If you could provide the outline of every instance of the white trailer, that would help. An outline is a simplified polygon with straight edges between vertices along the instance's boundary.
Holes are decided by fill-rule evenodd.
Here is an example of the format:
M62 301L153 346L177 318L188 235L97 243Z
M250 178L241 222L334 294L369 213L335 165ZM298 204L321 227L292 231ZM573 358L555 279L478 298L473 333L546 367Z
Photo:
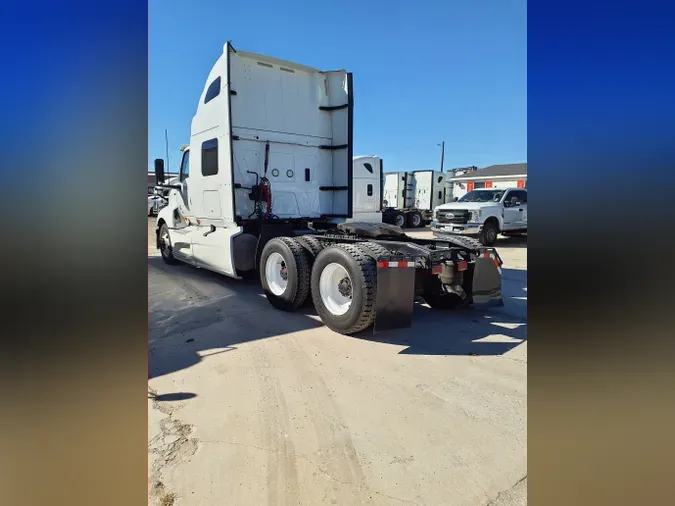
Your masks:
M405 209L413 207L414 188L412 175L408 172L393 172L384 174L384 208Z
M165 262L171 265L180 261L239 279L257 273L268 301L279 310L294 311L310 298L319 316L328 327L343 334L353 334L369 327L378 330L410 326L415 297L420 296L433 308L450 309L471 304L502 305L500 259L495 249L483 247L471 238L451 237L440 241L407 237L399 228L378 223L344 222L353 216L354 162L352 154L353 102L352 75L344 70L325 72L280 59L236 50L228 43L209 74L192 121L189 147L183 150L179 184L169 185L169 204L160 211L157 220L157 246ZM154 163L158 182L164 182L164 162L158 158Z
M414 194L413 207L424 212L425 220L430 222L433 210L439 205L445 203L445 195L446 191L445 178L445 173L439 171L427 170L413 171L414 185Z
M384 177L383 221L402 227L407 226L413 228L422 227L431 221L434 207L445 202L445 173L431 170L419 170L417 171L386 173Z

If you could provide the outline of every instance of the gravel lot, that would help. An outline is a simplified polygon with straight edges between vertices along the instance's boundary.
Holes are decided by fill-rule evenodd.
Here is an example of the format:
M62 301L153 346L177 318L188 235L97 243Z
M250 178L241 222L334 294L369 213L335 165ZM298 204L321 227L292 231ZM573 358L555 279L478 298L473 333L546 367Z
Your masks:
M346 337L325 329L311 309L291 314L272 309L256 282L241 282L184 265L165 266L154 246L154 219L148 219L149 304L149 474L152 503L199 505L229 504L308 505L507 505L526 504L527 256L526 239L502 239L496 246L505 263L503 271L504 308L492 311L439 312L422 305L416 306L412 328L370 336Z

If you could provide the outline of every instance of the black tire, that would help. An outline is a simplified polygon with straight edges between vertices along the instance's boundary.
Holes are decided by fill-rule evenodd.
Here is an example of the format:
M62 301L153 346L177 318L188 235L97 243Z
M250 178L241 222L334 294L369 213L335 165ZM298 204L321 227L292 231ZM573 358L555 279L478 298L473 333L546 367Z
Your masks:
M313 260L317 256L324 247L320 240L316 237L307 235L308 236L301 236L295 239L304 244L311 253Z
M165 263L172 265L179 263L179 262L174 256L169 234L168 226L164 223L160 226L159 236L159 240L161 256Z
M326 248L317 256L312 271L312 297L316 311L325 325L335 332L347 335L354 334L371 326L375 319L375 303L377 276L376 261L359 247L352 244L338 244ZM347 272L352 284L352 302L347 312L341 315L334 314L325 306L320 291L320 279L322 271L331 263L336 263L342 266Z
M392 254L388 249L381 245L373 242L362 242L357 244L358 247L363 249L371 253L377 258L385 256L391 256Z
M307 251L308 249L310 264L310 271L315 259L318 255L324 248L324 246L318 238L314 236L304 235L296 238L302 245L306 246ZM311 308L313 304L312 297L308 296L302 306L304 308Z
M394 215L392 219L392 224L393 224L402 228L405 226L406 222L406 217L404 213L399 212Z
M485 246L492 246L496 242L497 236L499 232L497 224L493 221L487 221L484 225L479 238L480 243Z
M423 217L421 213L417 211L411 211L407 216L407 223L410 228L419 228L424 226L424 221Z
M284 237L278 237L268 241L262 251L259 269L261 285L268 300L275 308L285 311L292 311L303 305L309 295L310 285L310 261L309 254L294 238ZM266 275L266 262L273 253L279 253L283 259L287 280L287 284L283 292L275 295L271 290Z

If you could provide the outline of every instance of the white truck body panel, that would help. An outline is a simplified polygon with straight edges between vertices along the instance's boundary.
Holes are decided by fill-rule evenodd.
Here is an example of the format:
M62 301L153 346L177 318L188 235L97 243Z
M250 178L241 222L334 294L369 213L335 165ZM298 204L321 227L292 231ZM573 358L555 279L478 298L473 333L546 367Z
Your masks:
M414 199L412 207L422 210L431 211L436 207L445 203L445 194L446 190L445 179L445 174L439 171L417 171L413 172L414 182Z
M356 221L365 222L371 222L382 223L381 203L382 199L382 161L379 157L373 156L358 156L353 158L353 209L352 218L345 221L352 222Z
M414 184L412 178L412 173L408 172L393 172L384 174L384 198L387 202L387 207L401 209L413 207L414 193Z
M254 219L255 202L249 198L250 189L262 176L269 179L272 198L272 215L288 219L312 219L350 216L352 204L352 116L351 75L343 70L324 72L305 66L266 56L234 50L228 42L209 74L192 121L189 149L184 150L180 180L183 189L170 191L169 204L158 214L158 219L167 223L175 256L182 260L237 278L232 251L232 240L243 231L242 222ZM265 168L266 150L269 162Z

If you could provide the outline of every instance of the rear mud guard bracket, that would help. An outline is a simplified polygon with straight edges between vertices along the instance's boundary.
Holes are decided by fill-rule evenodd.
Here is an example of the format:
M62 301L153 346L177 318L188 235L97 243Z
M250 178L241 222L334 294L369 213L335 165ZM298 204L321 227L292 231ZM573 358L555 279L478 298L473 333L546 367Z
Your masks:
M374 333L394 329L410 327L414 305L415 295L415 263L411 261L378 261L377 274L376 317L373 329Z

